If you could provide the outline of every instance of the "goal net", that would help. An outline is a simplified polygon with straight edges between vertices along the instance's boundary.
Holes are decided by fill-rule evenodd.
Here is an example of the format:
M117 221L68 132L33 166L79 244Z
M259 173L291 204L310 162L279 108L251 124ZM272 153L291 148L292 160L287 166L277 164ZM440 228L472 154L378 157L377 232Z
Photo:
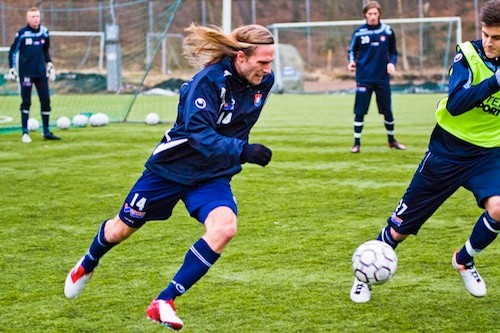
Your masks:
M82 113L88 116L97 113L105 113L112 122L143 122L147 113L154 112L160 115L160 119L172 119L171 110L155 109L157 96L149 96L141 94L166 78L165 75L168 70L166 61L180 61L171 55L170 47L180 48L179 35L168 34L170 26L181 0L114 0L97 2L73 1L70 6L65 2L50 2L50 7L40 7L42 18L42 24L48 27L50 34L50 53L56 69L56 80L49 83L52 109L51 123L55 124L58 117L65 116L71 118ZM7 79L3 74L8 72L8 51L17 30L25 24L26 8L13 4L6 4L3 8L5 21L3 35L9 36L9 40L0 45L0 123L0 130L20 128L20 100L18 83ZM40 106L35 88L33 90L30 117L40 119ZM168 112L168 116L161 113Z
M341 21L278 23L268 26L274 34L279 45L274 65L278 91L285 92L314 93L355 91L354 73L347 70L347 53L354 29L366 22L362 20ZM452 63L456 46L462 39L461 19L457 17L434 17L426 18L383 19L382 22L391 26L394 30L397 38L398 58L397 70L392 80L393 91L408 92L433 92L446 90L448 71Z

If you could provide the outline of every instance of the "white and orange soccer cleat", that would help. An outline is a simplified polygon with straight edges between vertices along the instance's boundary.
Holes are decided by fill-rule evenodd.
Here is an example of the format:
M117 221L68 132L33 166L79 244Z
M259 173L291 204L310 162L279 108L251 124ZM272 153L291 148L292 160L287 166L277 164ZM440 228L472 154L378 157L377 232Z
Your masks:
M476 269L474 264L468 265L464 265L460 264L456 261L456 257L458 252L455 252L452 257L452 265L455 269L461 276L463 280L464 284L466 288L470 294L476 297L481 297L485 296L487 292L486 285L484 281Z
M65 284L64 290L65 296L69 299L76 298L81 292L91 277L94 272L86 273L84 268L81 264L84 258L83 256L69 273L66 279Z
M155 299L149 306L146 313L147 318L153 321L161 324L174 330L178 330L182 329L183 325L183 321L176 315L176 311L175 306L173 300L167 300Z

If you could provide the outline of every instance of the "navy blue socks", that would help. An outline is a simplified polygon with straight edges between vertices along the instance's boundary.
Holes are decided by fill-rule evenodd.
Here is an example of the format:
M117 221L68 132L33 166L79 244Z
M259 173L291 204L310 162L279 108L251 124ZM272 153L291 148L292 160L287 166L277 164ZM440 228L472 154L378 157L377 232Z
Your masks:
M41 113L43 132L43 134L46 135L50 132L49 129L49 121L50 111L42 111Z
M364 125L364 115L361 115L355 114L354 123L354 145L360 145L361 135Z
M392 115L388 116L385 116L384 119L384 126L385 126L388 138L388 142L393 142L395 141L394 134L394 123L395 123L394 119Z
M28 134L28 124L29 114L29 110L21 110L21 118L22 128L23 134Z
M479 218L473 230L469 239L458 253L456 258L458 263L465 265L472 265L474 256L476 255L493 242L500 232L500 222L493 220L486 211L479 217Z
M166 289L163 290L158 297L158 299L169 300L181 295L186 291L207 273L210 267L216 262L220 255L212 250L208 245L205 240L200 239L193 245L192 245L186 254L184 261L177 273Z
M101 225L99 230L96 235L89 249L85 255L82 265L85 269L86 273L92 272L98 264L99 259L113 247L118 243L110 243L105 239L104 235L104 231L105 225L107 221L104 221Z
M391 246L394 250L397 246L401 241L396 241L392 236L390 232L391 227L388 224L379 234L377 238L377 240L384 242Z

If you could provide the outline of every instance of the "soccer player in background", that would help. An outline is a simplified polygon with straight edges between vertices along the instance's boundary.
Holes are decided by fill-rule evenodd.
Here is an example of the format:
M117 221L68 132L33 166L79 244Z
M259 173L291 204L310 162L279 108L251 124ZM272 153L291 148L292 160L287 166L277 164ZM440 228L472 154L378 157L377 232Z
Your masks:
M78 296L93 273L101 257L113 247L130 236L148 221L169 219L175 206L181 199L192 216L205 226L205 234L188 249L182 265L168 285L151 303L147 310L147 318L177 330L182 328L183 322L176 314L174 300L200 279L218 259L225 247L237 232L237 207L230 185L231 178L241 171L243 162L253 163L264 166L270 162L272 154L270 149L260 143L248 144L249 132L258 119L274 82L271 66L274 56L274 38L269 30L259 25L250 25L237 28L230 34L224 34L219 28L198 26L193 24L186 30L191 33L184 40L184 53L192 64L203 68L188 82L181 87L177 118L173 128L166 132L146 163L146 169L128 194L118 215L103 222L87 252L70 272L67 277L64 290L67 298L73 298Z
M368 111L373 91L375 92L378 111L384 118L384 124L387 134L389 147L400 150L407 149L404 145L397 141L394 136L394 118L392 110L390 76L394 73L397 60L396 38L393 29L389 26L380 22L382 11L378 2L372 0L363 8L363 13L366 20L365 24L354 30L348 52L348 70L356 72L356 87L354 111L354 144L351 150L352 153L359 153L361 145L361 135L364 124L364 118Z
M49 129L49 120L51 108L50 101L48 79L55 80L55 70L49 53L50 43L49 32L47 28L41 24L41 17L39 9L35 7L31 7L27 12L27 25L18 31L12 44L9 51L9 78L15 80L19 79L22 102L20 106L22 131L22 142L29 143L32 141L28 132L28 122L31 103L32 86L35 85L38 93L41 106L41 114L44 139L51 140L60 140L61 138L53 134ZM19 77L16 70L17 65Z
M466 244L452 255L452 266L458 271L469 293L477 297L484 297L487 291L485 283L475 267L474 257L492 243L500 231L500 59L500 0L487 1L482 8L480 16L482 27L482 39L463 43L457 46L457 52L450 72L448 97L440 101L436 111L437 123L431 135L428 149L419 165L407 190L395 210L387 220L388 224L378 235L378 239L388 244L394 248L411 234L417 234L421 227L445 201L459 188L463 187L473 193L479 207L485 209L478 219ZM371 286L356 279L350 293L352 301L360 303L369 302Z

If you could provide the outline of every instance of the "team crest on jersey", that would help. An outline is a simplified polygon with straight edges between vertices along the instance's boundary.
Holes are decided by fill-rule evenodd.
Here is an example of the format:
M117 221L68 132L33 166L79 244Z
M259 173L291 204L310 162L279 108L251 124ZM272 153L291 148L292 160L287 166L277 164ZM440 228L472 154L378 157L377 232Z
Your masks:
M383 42L385 42L386 38L386 36L385 35L381 35L380 37L380 41Z
M454 58L454 63L458 62L463 58L463 54L461 53L457 53Z
M224 102L222 108L222 110L227 111L233 111L235 107L235 100L233 99L232 98L231 103Z
M256 95L255 93L254 100L254 106L258 107L261 106L262 102L262 95L261 93L257 93Z

